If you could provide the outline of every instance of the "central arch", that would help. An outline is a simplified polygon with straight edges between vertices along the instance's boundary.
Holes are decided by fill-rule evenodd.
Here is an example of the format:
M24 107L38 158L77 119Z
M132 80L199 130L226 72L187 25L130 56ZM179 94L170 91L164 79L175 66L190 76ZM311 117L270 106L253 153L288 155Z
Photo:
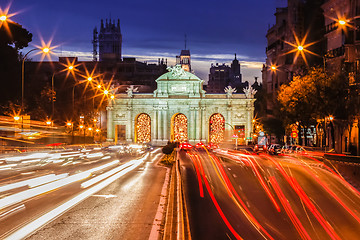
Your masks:
M149 115L144 113L142 113L138 115L135 122L135 142L138 143L147 143L151 141L151 120Z
M188 128L187 123L187 118L184 114L178 113L173 117L172 124L172 141L177 142L185 142L188 140L187 129Z
M222 114L218 113L214 113L210 118L209 125L209 142L214 143L219 143L223 141L224 139L225 121L225 119Z

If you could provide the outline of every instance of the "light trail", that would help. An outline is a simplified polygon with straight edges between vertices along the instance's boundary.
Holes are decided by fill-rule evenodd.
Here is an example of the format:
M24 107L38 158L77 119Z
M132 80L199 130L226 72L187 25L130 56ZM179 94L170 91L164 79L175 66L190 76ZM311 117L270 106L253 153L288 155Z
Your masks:
M284 177L286 180L295 191L300 198L305 204L309 210L313 213L314 216L332 239L340 240L340 238L336 233L328 221L325 220L318 210L311 201L294 177L290 177L279 163L270 157L267 156L262 154L262 156L264 156L268 159L274 163L277 168Z
M260 184L262 186L270 200L278 212L281 212L281 210L273 195L272 195L270 190L266 184L263 178L259 172L255 164L254 165L254 161L256 162L253 158L253 156L251 156L252 158L250 158L248 154L234 153L228 153L223 155L228 155L231 159L238 160L237 162L247 163L246 164L246 165L252 168L254 172L257 177Z
M275 178L276 177L271 176L270 179L270 181L278 197L286 212L293 224L300 235L302 239L307 239L311 240L311 238L304 227L303 226L293 210L289 202L286 198Z
M50 222L87 198L95 193L96 193L115 181L122 176L134 169L138 166L148 157L149 153L146 156L138 160L138 162L130 167L108 178L94 186L88 189L76 196L70 200L64 203L33 221L14 232L10 235L4 239L13 240L23 239L30 235L30 234L46 224Z
M0 199L0 209L8 207L12 205L31 198L60 188L72 183L85 179L91 176L92 173L103 169L111 166L118 163L118 159L114 161L106 164L86 171L64 178L60 179L56 181L45 184L41 186L10 195L4 198Z
M188 153L195 167L197 177L199 186L199 191L201 199L202 198L204 198L204 193L203 186L202 182L199 168L198 163L196 163L196 160L192 154Z
M360 223L360 217L355 214L334 192L329 188L327 184L320 180L316 175L312 173L309 166L305 165L305 164L302 160L302 165L301 165L306 172L315 179L317 183L323 187L341 206L359 223Z
M12 183L6 185L0 186L0 192L3 192L11 190L18 188L27 186L31 187L35 187L52 181L56 180L62 177L67 177L63 175L58 175L58 177L57 178L55 174L51 174L47 175L35 178L29 179L23 181Z
M31 198L54 190L72 183L79 181L88 177L91 175L90 173L82 172L57 181L53 182L34 188L30 189L17 193L11 195L0 199L0 210L15 204Z
M224 170L223 170L224 174L221 179L219 172L218 174L218 171L217 174L225 188L227 189L230 197L236 205L237 205L244 215L253 226L259 233L262 236L266 239L266 237L262 234L264 233L268 238L274 240L271 236L261 225L251 213L249 209L247 208L245 203L242 200L231 183ZM214 160L208 151L205 149L215 170L216 172L217 168L214 164ZM201 167L203 178L205 182L206 175L202 167ZM200 165L202 165L198 155L196 153L196 158L198 158ZM224 169L223 168L220 163L219 169ZM224 179L228 183L224 184Z

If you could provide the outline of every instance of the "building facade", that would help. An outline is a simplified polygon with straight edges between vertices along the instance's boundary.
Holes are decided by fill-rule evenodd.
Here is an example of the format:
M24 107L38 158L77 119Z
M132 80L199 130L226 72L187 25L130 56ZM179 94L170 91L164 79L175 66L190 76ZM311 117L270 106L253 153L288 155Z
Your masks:
M226 63L221 64L215 63L217 64L211 64L210 72L209 75L209 79L206 91L209 93L221 93L225 87L229 86L229 85L236 88L241 92L243 88L248 86L248 83L243 84L242 81L242 77L241 73L240 64L236 57L235 53L235 57L231 64L231 66L224 64Z
M181 52L179 56L176 56L176 64L180 64L183 69L184 70L190 72L191 72L191 57L190 50L181 50Z
M251 139L252 133L252 123L254 108L254 101L253 96L242 94L233 94L232 90L222 94L206 94L203 88L203 81L193 74L183 70L180 65L170 68L168 68L169 72L164 74L157 79L157 89L151 94L147 94L133 93L131 89L128 89L127 94L117 94L115 101L110 103L107 108L107 136L109 141L122 142L150 143L154 145L165 145L168 141L187 142L194 144L198 142L211 142L218 143L226 141L231 142L235 130L239 135L239 144L245 143Z
M93 38L94 49L96 49L97 42L99 45L99 61L121 61L122 57L122 36L120 26L120 20L118 19L116 25L114 20L106 19L105 25L102 19L99 33L97 36L97 31L95 27L94 32L94 40Z
M326 0L322 6L325 18L325 27L326 31L325 35L326 43L326 53L324 57L324 62L326 70L329 74L338 73L342 73L347 76L349 83L349 94L355 91L358 96L359 94L360 76L360 34L359 30L360 26L360 0ZM338 152L348 152L360 154L360 146L359 109L353 109L357 116L348 131L341 132L343 131L338 128L336 122L334 123L335 131L335 144L330 142L329 145L335 145L335 150Z

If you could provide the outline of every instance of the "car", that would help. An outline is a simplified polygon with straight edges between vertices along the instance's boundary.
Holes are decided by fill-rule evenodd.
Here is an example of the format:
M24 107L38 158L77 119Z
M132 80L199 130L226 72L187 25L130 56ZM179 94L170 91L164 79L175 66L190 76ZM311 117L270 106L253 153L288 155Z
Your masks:
M211 142L206 146L208 149L215 149L220 147L216 144Z
M184 142L180 144L180 149L182 150L186 150L184 151L192 149L194 147L192 145L186 142Z
M267 152L268 154L277 155L280 153L281 153L282 147L280 144L272 144L267 150Z
M200 142L196 144L195 147L195 148L200 149L201 149L205 146L204 143Z
M267 147L266 145L260 145L256 144L254 147L254 152L262 151L266 151Z

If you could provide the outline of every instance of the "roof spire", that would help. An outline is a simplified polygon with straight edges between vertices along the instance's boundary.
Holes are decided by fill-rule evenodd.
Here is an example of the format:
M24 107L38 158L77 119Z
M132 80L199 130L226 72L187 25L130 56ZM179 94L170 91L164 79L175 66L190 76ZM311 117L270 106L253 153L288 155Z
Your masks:
M235 60L237 60L236 56L236 52L235 55Z

